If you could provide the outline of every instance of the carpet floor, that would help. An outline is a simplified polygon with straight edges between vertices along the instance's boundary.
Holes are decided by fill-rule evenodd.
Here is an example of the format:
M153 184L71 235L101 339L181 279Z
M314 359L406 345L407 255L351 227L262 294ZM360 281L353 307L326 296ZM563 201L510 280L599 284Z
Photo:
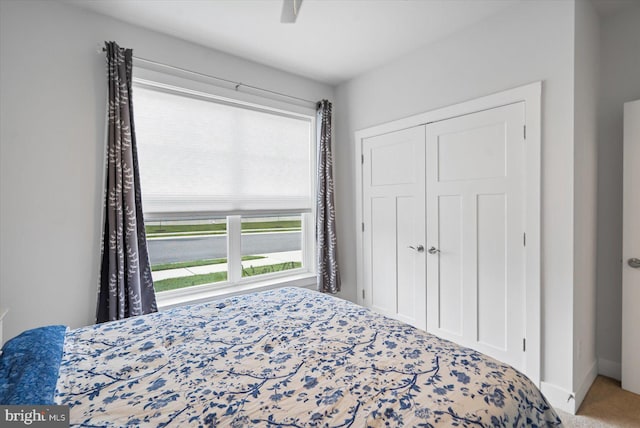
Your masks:
M628 428L640 428L640 395L622 390L619 381L598 375L575 416L558 410L557 411L566 428L589 428L594 427L617 428L621 427Z

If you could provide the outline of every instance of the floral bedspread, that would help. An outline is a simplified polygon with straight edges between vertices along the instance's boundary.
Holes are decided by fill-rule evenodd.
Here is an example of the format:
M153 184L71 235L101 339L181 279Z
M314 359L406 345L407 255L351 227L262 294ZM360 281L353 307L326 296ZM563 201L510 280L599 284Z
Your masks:
M325 427L406 426L518 427L561 426L559 418L535 386L521 373L488 357L343 300L304 289L286 288L231 298L201 305L187 306L149 315L68 331L55 397L56 403L70 405L71 426L203 426L240 427Z

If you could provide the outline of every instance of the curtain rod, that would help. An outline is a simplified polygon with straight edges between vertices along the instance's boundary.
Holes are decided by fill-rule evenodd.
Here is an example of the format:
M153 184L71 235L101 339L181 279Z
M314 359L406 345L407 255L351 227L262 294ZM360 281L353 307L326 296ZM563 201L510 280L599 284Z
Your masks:
M318 101L314 101L263 88L228 79L191 70L143 58L135 56L132 56L135 60L186 73L216 80L228 83L234 85L235 90L238 91L240 87L244 87L263 92L300 101L316 106ZM106 52L106 50L103 46L102 52Z

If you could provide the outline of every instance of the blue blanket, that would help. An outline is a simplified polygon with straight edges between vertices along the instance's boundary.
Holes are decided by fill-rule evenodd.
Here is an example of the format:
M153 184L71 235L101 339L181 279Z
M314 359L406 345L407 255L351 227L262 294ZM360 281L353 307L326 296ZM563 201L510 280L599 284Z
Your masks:
M29 330L8 341L4 346L0 358L0 405L43 405L54 404L53 398L62 356L66 326L56 325Z

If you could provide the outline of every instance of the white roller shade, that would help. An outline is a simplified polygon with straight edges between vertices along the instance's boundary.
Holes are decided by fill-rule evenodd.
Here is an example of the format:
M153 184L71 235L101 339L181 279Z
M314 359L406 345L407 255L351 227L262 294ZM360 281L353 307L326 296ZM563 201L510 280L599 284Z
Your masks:
M290 211L302 212L311 210L312 203L311 190L311 118L256 109L241 105L232 105L193 95L136 86L133 93L135 121L144 209L147 214L283 212Z

